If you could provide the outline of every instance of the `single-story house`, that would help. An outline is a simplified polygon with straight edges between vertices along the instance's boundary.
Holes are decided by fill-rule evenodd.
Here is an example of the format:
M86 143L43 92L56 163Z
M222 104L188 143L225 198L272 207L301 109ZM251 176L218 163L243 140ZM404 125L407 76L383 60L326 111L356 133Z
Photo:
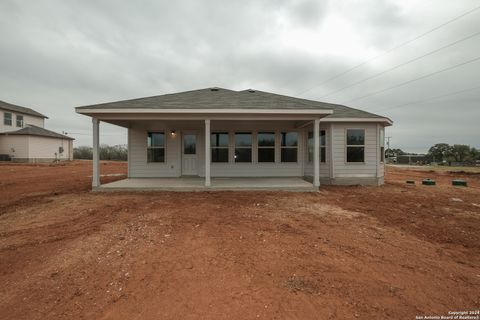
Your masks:
M16 162L47 162L67 160L72 160L73 156L73 138L68 136L51 131L44 128L46 116L32 109L0 101L0 160L10 160Z
M322 184L352 185L356 184L381 185L384 181L384 127L392 125L392 121L385 117L342 105L320 102L255 90L235 91L216 87L184 92L78 107L75 112L92 117L93 125L93 189L105 187L120 188L172 189L184 187L188 189L260 189L275 186L279 189L317 189ZM128 179L101 186L99 176L99 121L121 126L128 129Z

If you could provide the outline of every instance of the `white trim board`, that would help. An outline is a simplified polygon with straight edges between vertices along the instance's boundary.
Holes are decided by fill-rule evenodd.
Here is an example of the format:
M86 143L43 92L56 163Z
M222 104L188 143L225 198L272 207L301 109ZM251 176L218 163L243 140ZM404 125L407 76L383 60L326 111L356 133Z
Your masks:
M76 109L76 112L81 114L100 113L118 113L123 114L140 113L165 113L192 114L190 113L199 114L310 114L314 115L319 114L333 114L333 110L329 109L322 110L316 109L241 109L153 109L149 108L137 109L97 109L93 108L87 109Z

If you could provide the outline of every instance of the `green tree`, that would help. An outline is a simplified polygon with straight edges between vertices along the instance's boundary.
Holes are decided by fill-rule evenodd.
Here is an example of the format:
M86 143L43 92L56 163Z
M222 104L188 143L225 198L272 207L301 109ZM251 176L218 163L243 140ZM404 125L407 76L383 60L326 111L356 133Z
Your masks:
M464 145L456 144L451 147L451 148L449 156L455 161L458 162L463 162L471 160L471 149L469 145Z
M388 158L401 155L405 155L407 153L402 150L397 148L398 149L386 149L385 154L386 157Z
M476 160L480 160L480 150L473 147L470 150L470 158L472 161Z
M452 148L453 147L446 143L438 143L431 147L428 151L427 155L430 161L437 162L442 162L447 160L450 155L451 157Z

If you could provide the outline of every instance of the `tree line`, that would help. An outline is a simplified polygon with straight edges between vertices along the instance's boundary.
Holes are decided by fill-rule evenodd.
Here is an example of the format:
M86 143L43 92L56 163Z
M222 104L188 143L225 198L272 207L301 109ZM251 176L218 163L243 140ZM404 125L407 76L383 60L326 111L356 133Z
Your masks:
M425 157L427 162L444 163L452 164L452 162L463 163L475 163L476 161L480 161L480 149L477 149L468 145L458 144L450 145L446 143L438 143L430 147ZM386 157L392 157L402 155L416 155L413 153L407 153L400 149L386 149Z
M99 148L99 154L100 160L127 161L128 157L128 150L126 145L116 145L112 146L106 145L101 145ZM73 153L73 159L80 159L89 160L93 159L93 148L86 146L82 146L74 148Z

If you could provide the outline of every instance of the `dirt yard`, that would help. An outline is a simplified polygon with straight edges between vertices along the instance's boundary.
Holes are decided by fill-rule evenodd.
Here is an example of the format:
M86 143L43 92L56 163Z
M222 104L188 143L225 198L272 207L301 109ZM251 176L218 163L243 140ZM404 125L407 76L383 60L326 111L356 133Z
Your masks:
M480 309L480 174L419 171L405 168L388 168L387 184L382 187L322 187L319 193L254 192L156 193L90 193L91 167L88 161L61 165L0 165L0 319L344 319L414 319L418 315L441 315L453 311ZM124 178L126 163L102 163L103 182ZM466 178L469 182L468 189L449 186L451 178ZM418 181L426 176L437 179L437 187L418 186ZM417 186L405 185L405 179L417 179Z

